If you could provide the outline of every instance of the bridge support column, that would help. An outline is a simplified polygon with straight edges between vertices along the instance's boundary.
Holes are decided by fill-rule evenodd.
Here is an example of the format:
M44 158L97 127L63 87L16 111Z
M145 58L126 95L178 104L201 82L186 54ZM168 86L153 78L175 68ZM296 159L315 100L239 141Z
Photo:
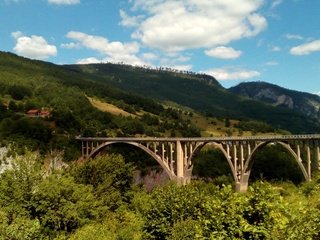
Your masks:
M240 180L236 182L235 189L236 192L241 193L247 192L248 189L249 175L250 174L246 173L242 175Z
M310 148L311 147L307 146L307 171L308 177L307 181L311 181L311 157Z
M177 182L180 184L185 185L186 183L185 177L184 174L184 154L182 146L180 141L177 141L176 144L176 154L177 178Z
M317 162L318 166L318 170L320 170L320 147L318 146L317 145L316 150Z
M89 145L87 140L86 145L86 159L89 155Z

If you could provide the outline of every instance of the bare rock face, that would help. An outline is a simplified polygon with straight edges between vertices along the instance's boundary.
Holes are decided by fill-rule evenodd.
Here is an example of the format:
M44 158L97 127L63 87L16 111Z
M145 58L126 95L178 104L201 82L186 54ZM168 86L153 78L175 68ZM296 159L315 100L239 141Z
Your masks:
M13 158L12 156L8 156L8 152L10 151L10 146L6 147L0 147L0 174L1 174L7 170L12 168L12 162Z
M320 123L320 96L318 95L307 93L295 91L287 89L271 84L263 82L250 82L246 83L242 83L236 86L229 89L231 92L251 98L255 100L260 101L275 106L279 106L291 109L301 113L307 116L315 119Z
M282 105L280 106L285 106L291 109L295 108L294 107L294 103L293 99L289 96L284 94L279 95L278 93L269 88L265 88L267 89L262 89L255 94L253 95L253 99L258 100L264 100L271 103L272 105L277 106Z
M294 102L292 98L288 96L284 95L281 95L277 97L277 102L275 104L276 106L280 105L284 105L291 109L294 107Z

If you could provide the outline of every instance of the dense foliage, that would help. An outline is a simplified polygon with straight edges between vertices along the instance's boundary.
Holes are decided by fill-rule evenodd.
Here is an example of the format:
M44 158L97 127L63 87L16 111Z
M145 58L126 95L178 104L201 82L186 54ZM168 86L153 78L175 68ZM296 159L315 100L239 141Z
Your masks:
M167 101L177 103L183 106L186 106L211 116L247 120L256 120L270 124L276 129L284 129L294 133L312 133L320 129L320 124L318 119L310 118L305 118L305 115L284 107L276 107L246 98L241 97L223 88L213 77L199 74L183 74L172 71L168 71L161 69L152 70L124 65L114 64L109 63L107 64L95 64L66 66L69 68L84 73L88 73L92 74L96 77L95 81L101 82L143 96L149 97L163 101Z
M39 149L42 153L52 149L64 150L66 158L70 160L77 158L79 154L78 149L73 140L75 135L94 136L179 136L192 137L201 136L201 128L182 113L189 110L180 110L182 106L190 107L190 114L194 111L203 113L207 116L229 119L237 119L241 121L233 127L238 128L240 134L249 130L253 133L273 132L285 129L295 133L308 133L320 130L319 123L287 109L277 108L239 97L222 88L214 78L206 75L187 72L180 72L164 69L155 70L118 64L104 64L73 66L59 66L49 63L22 58L12 54L0 52L0 138L7 143L14 141L18 146L25 145L34 150ZM115 116L97 109L90 102L89 98L96 98L104 102L112 104L133 115L129 116ZM50 111L50 115L44 119L31 119L27 116L27 112L33 109L46 109ZM179 104L177 108L171 106Z
M320 235L320 193L320 178L316 177L312 182L305 183L298 187L290 183L275 184L259 181L252 183L248 192L244 194L235 193L230 185L217 186L213 184L200 181L194 181L186 186L178 186L172 183L156 188L149 193L137 186L131 185L133 165L125 162L122 156L113 154L101 156L93 160L72 166L67 169L48 174L43 166L43 159L36 153L26 152L25 156L14 158L12 168L0 175L0 239L119 239L238 239L319 239Z
M173 130L180 136L200 136L200 129L183 117L183 114L176 109L167 108L151 99L125 92L100 82L93 76L73 71L48 63L20 58L14 55L0 52L0 132L1 142L6 144L15 142L17 146L26 146L30 149L39 150L44 153L51 149L64 150L66 159L73 160L79 157L79 149L73 138L78 135L89 136L133 136L137 135L150 136L162 136ZM117 116L99 110L90 103L89 97L95 97L112 104L132 114L132 116ZM38 111L45 110L50 113L45 117L37 115L28 114L29 110Z

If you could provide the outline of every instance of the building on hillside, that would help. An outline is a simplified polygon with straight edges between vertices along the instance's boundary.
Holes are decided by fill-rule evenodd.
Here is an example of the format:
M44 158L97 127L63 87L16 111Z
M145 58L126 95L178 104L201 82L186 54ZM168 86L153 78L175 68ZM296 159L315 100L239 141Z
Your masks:
M39 109L31 109L27 111L27 115L28 117L32 117L49 118L51 115L51 111L47 108L43 108Z
M50 110L46 108L43 108L40 110L39 117L44 118L49 118L51 115L51 111Z
M39 110L37 109L31 109L27 111L27 116L30 117L39 117Z

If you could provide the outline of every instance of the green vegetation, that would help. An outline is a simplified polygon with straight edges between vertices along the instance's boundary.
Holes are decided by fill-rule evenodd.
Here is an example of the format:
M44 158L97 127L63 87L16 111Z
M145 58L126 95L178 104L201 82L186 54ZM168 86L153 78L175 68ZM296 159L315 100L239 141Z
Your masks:
M73 160L79 157L79 148L74 141L74 137L79 135L88 136L182 136L187 137L233 135L247 135L264 133L289 133L283 129L298 133L312 132L320 130L317 122L288 110L276 108L252 101L240 98L228 92L220 86L214 78L201 74L179 72L168 69L161 69L155 70L115 64L104 64L73 66L58 66L53 64L22 58L12 54L0 52L0 132L1 142L5 144L14 143L22 152L24 147L44 153L52 149L64 151L66 159ZM45 117L31 117L27 114L29 110L40 110L45 109L49 114Z
M172 136L195 137L200 136L269 134L294 132L300 133L320 131L319 122L284 108L278 108L235 96L220 86L214 78L201 74L178 72L166 69L154 70L123 65L107 64L72 66L58 66L53 64L21 58L9 53L0 52L0 132L1 146L11 146L7 156L12 158L12 167L0 174L0 239L173 239L320 239L319 205L320 178L316 176L312 183L302 183L301 173L293 159L278 146L269 145L254 155L254 162L249 193L237 194L233 190L229 167L223 155L214 148L204 149L194 160L194 177L198 179L187 186L179 186L169 183L163 186L158 186L148 193L141 185L133 185L134 173L138 168L143 176L150 169L158 171L157 165L149 156L131 148L125 148L120 144L106 150L110 155L100 155L96 159L82 163L75 161L80 155L80 147L75 141L75 136ZM44 158L50 152L64 153L62 159L70 165L64 170L53 171ZM263 182L261 178L275 183Z
M320 97L315 94L300 92L283 88L276 85L264 82L258 81L260 82L249 82L241 83L238 85L229 89L228 90L234 93L238 94L267 103L273 105L281 106L285 108L290 108L305 115L312 118L319 119L320 114L319 109L320 101Z
M150 99L124 92L118 89L99 82L93 82L94 76L79 73L48 63L24 59L8 53L0 53L0 134L1 142L5 144L14 143L22 152L24 147L44 153L52 149L64 151L66 159L75 160L79 155L79 148L73 138L78 135L89 136L133 136L137 135L148 136L163 136L174 128L177 135L186 136L200 136L200 130L192 123L184 119L180 112L169 107L165 108L160 104ZM99 99L99 103L108 103L129 114L122 115L118 113L114 115L95 106L92 102L93 97ZM31 116L27 114L29 110L40 110L45 108L50 114L45 117L36 115Z
M236 194L230 185L223 185L219 186L201 181L194 181L186 186L179 186L170 183L154 189L149 193L137 186L132 185L132 165L125 162L121 155L105 155L81 164L76 164L63 171L59 171L48 175L43 167L43 159L36 153L26 152L25 157L18 157L13 160L13 168L0 175L0 239L137 239L282 239L318 239L320 235L319 207L320 203L320 181L317 176L312 182L305 183L297 187L291 183L272 184L261 181L257 181L251 185L247 194Z
M149 69L108 63L107 64L74 65L65 67L84 73L89 73L97 77L95 81L113 86L130 92L162 101L173 102L196 110L209 117L226 118L242 120L256 120L271 125L276 129L283 129L295 133L310 133L320 130L320 124L318 119L306 118L303 114L294 111L288 108L271 106L271 105L241 97L221 87L219 83L212 77L202 74L186 73L182 73L165 69Z
M272 182L292 181L295 184L300 184L304 179L303 175L298 165L292 155L280 145L276 144L270 144L261 149L253 155L253 167L251 171L250 178L251 180L255 181L263 179ZM220 150L209 146L204 148L193 160L194 165L193 172L194 177L210 182L212 182L217 185L228 184L233 184L233 179L230 167L223 154ZM313 172L317 172L317 166L313 166Z

